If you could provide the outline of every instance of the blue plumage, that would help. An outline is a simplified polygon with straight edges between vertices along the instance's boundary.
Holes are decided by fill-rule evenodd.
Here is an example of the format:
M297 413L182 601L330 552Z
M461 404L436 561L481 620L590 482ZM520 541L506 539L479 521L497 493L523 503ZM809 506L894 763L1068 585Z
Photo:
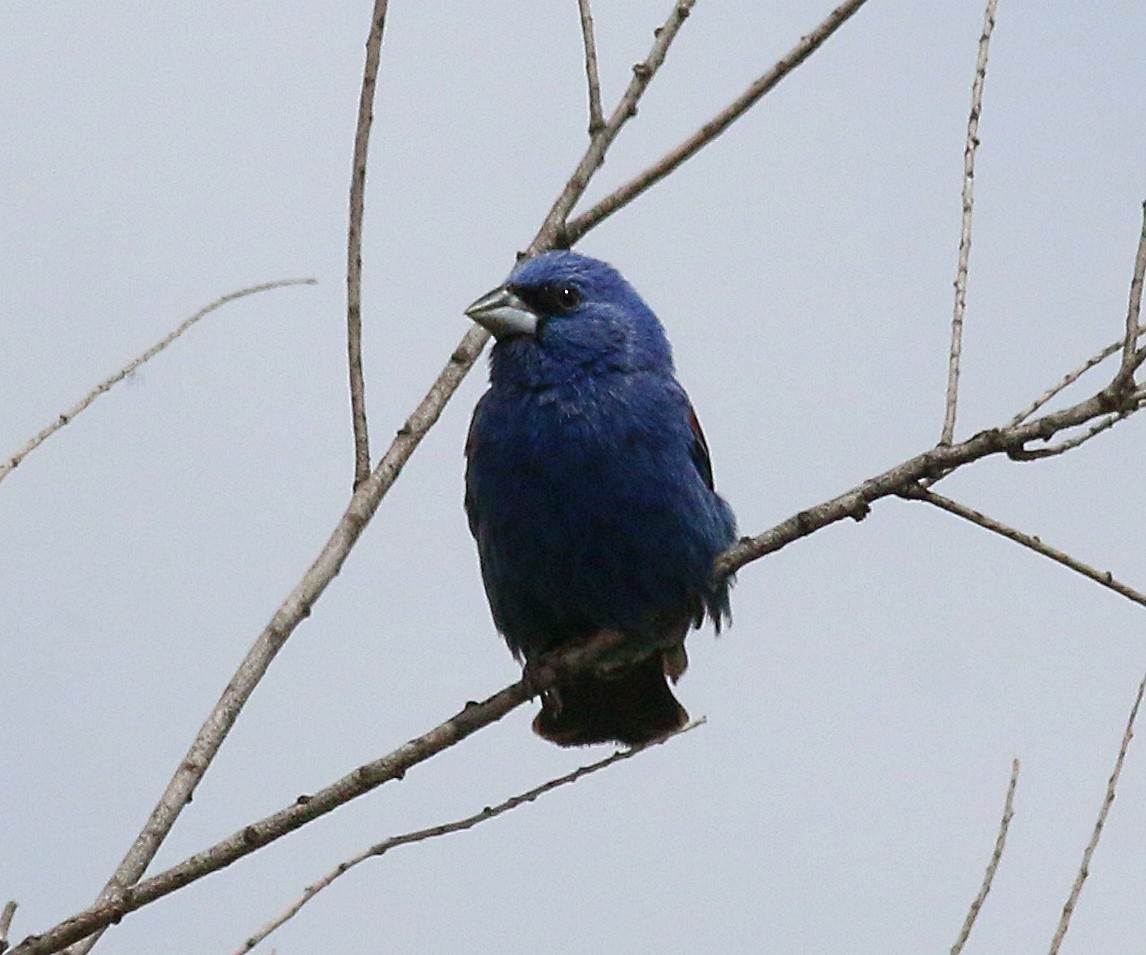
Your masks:
M491 356L490 387L476 407L467 442L466 507L494 620L515 655L529 663L546 652L582 642L603 629L619 630L651 655L639 665L582 677L546 696L534 727L542 735L566 746L612 740L638 744L683 724L687 717L664 680L678 677L687 663L682 646L688 629L710 615L718 627L729 612L728 581L710 582L713 561L736 537L731 508L714 492L708 450L688 397L674 377L670 345L658 319L619 273L603 262L564 251L544 254L517 267L506 284L475 303L467 313L499 335Z

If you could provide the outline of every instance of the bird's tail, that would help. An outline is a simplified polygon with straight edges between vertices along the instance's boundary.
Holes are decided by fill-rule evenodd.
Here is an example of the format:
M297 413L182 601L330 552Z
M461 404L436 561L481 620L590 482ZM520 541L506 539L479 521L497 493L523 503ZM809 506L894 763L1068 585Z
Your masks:
M688 664L681 646L655 653L636 664L605 673L588 673L576 675L569 681L543 695L541 712L535 717L532 726L536 734L560 746L576 746L610 742L617 742L631 746L643 744L683 727L689 721L688 713L675 697L666 677L676 680Z

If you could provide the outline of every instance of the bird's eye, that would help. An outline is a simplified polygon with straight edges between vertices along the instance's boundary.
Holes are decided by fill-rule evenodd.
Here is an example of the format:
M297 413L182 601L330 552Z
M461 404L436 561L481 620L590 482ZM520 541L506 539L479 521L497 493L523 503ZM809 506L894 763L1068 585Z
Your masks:
M545 317L561 316L569 314L581 304L582 296L578 288L571 283L546 283L538 285L510 285L510 290L520 297L529 307L539 315Z
M561 311L567 312L571 311L579 305L581 301L581 297L579 292L573 285L565 285L559 287L556 291L555 296L556 302Z

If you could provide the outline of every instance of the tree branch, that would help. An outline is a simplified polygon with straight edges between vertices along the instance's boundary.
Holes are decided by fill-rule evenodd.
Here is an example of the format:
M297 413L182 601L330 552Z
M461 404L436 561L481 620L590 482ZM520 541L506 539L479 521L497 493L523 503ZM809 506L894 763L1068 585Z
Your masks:
M542 226L525 255L530 256L557 246L567 247L583 235L585 230L571 234L566 220L573 207L583 194L591 178L600 166L608 149L628 120L636 115L639 102L664 60L669 48L683 24L690 14L696 0L677 0L664 24L654 32L654 42L645 60L633 66L633 76L614 111L597 136L591 139L589 146L571 177L546 216Z
M1086 372L1100 364L1124 346L1124 338L1120 337L1086 360L1082 365L1066 374L1060 381L1051 387L1010 420L1009 425L1020 424L1058 395L1081 378ZM1139 329L1139 337L1146 333L1146 329Z
M1087 422L1107 412L1114 399L1105 390L1077 404L1026 423L983 431L960 443L938 446L909 459L830 500L797 514L758 536L742 538L718 558L714 571L717 576L725 575L798 539L845 518L864 519L874 501L903 492L921 480L944 474L971 462L996 454L1005 453L1013 457L1031 440L1048 440L1058 432Z
M944 421L940 443L949 444L953 441L958 396L963 326L972 231L974 168L977 149L980 143L978 133L990 40L996 21L997 0L987 0L982 33L980 39L964 155L964 172L962 192L962 218L957 273L954 285L955 291Z
M706 145L714 140L809 57L864 4L867 0L847 0L830 13L815 29L806 35L780 60L725 109L658 161L568 224L564 232L566 244L573 244L606 218L625 206L690 158Z
M593 21L590 6L590 0L578 0L581 27L585 56L585 63L588 92L589 118L588 132L591 139L597 135L605 126L602 108Z
M1129 387L1140 361L1136 361L1136 346L1140 331L1140 315L1144 276L1146 276L1146 200L1142 204L1143 220L1130 289L1121 367L1115 385L1120 388Z
M535 695L591 667L630 655L622 634L604 630L585 645L551 655L531 669L528 679L519 680L481 703L468 703L460 712L428 732L405 743L387 755L363 765L313 795L300 796L292 805L241 829L215 845L146 880L122 888L103 901L71 917L42 934L30 936L10 951L9 955L49 955L116 922L140 908L234 862L390 780L403 778L408 770L500 719Z
M22 955L52 952L99 929L147 903L233 861L367 791L505 715L532 695L564 678L562 668L577 667L582 655L616 651L623 643L617 634L607 634L614 642L560 655L531 673L531 683L517 682L477 707L468 707L449 721L377 762L363 767L311 799L246 828L219 845L132 888L125 887L107 902L68 920L37 940L34 936L15 950ZM460 380L462 363L457 352L442 377L411 417L368 480L352 495L351 504L322 553L261 635L198 736L163 800L169 801L173 791L185 793L179 804L184 804L227 734L241 707L283 644L341 567L352 546L419 441L441 412L444 392ZM1028 441L1045 440L1108 412L1115 400L1108 388L1077 404L1018 425L984 431L958 444L941 445L907 460L828 501L793 516L759 536L743 538L717 559L713 575L722 576L844 518L863 519L876 499L899 494L921 480L994 454L1020 452ZM172 815L162 831L142 833L157 847L175 819Z
M904 490L900 495L906 498L923 501L989 530L1047 557L1146 608L1146 595L1115 579L1110 572L1102 572L1062 551L1044 543L1036 536L1029 535L932 491L916 486Z
M1011 454L1012 459L1019 461L1032 461L1059 455L1080 446L1128 417L1141 407L1142 396L1135 398L1135 405L1109 415L1094 423L1081 433L1055 444L1039 448L1019 450Z
M212 302L182 322L166 336L98 385L82 399L37 434L0 466L0 482L33 451L49 437L73 420L99 397L169 346L202 318L226 304L241 298L274 289L291 286L317 284L314 278L280 280L248 287L225 295Z
M981 887L968 912L958 937L951 950L951 955L960 955L968 939L974 924L990 890L1005 847L1006 838L1010 822L1014 815L1013 804L1020 768L1019 759L1013 759L1012 770L1006 794L1004 809L992 855L987 867Z
M1091 838L1085 849L1079 871L1066 902L1049 950L1049 955L1057 955L1066 933L1084 883L1089 874L1090 863L1101 836L1110 808L1115 798L1117 785L1128 749L1133 736L1133 730L1139 708L1146 690L1146 676L1138 686L1136 697L1131 710L1115 764L1107 786L1106 793L1095 824Z
M373 104L388 0L375 0L366 48L366 58L361 89L354 146L349 205L347 284L347 313L349 378L355 451L354 489L358 488L370 474L370 457L362 364L361 311L362 232L369 138L373 119Z
M9 932L18 904L15 900L8 901L0 914L0 955L2 955L7 950L9 942Z
M465 830L533 801L546 793L631 757L702 725L706 721L701 718L660 738L638 746L619 750L607 757L563 775L463 819L391 837L345 860L324 876L306 888L300 897L279 916L267 923L235 950L234 955L245 955L298 913L305 904L347 872L367 859L380 856L394 848Z

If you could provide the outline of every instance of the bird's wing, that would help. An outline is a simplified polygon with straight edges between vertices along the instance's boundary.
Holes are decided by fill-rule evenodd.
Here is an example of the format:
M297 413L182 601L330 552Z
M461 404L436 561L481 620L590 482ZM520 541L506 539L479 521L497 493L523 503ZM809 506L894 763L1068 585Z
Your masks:
M693 443L691 449L691 456L695 466L710 490L714 490L714 482L710 454L706 439L694 408L689 402L687 406L689 423L693 434Z
M475 408L467 434L464 451L467 464L465 486L464 507L466 512L469 528L473 537L478 540L479 534L479 516L477 512L477 502L470 471L478 441L478 422L486 397L484 394Z

